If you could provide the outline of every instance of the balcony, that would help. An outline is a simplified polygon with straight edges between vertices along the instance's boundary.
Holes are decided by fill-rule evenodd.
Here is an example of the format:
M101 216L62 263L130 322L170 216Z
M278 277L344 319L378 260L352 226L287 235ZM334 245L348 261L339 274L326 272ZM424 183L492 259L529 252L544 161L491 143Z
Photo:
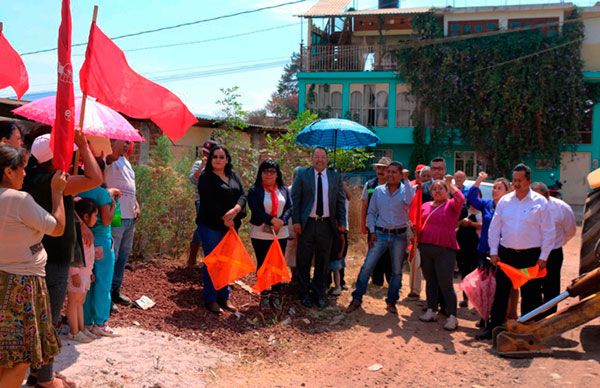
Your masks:
M308 72L332 72L341 71L355 72L370 71L395 71L397 68L397 58L396 53L400 47L375 45L314 45L301 48L302 58L301 71Z

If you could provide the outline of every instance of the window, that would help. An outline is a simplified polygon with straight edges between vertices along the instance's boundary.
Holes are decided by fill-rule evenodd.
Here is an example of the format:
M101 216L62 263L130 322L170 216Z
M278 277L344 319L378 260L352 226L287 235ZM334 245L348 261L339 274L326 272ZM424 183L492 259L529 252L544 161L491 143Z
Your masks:
M342 93L337 91L331 93L331 117L334 118L341 118L342 114Z
M478 160L476 152L470 151L455 151L454 156L454 171L462 170L466 174L468 178L473 179L477 177L479 171L484 171L485 167L483 163L479 160Z
M388 93L384 91L378 91L376 97L375 122L375 126L380 127L386 127L388 124Z
M472 21L458 21L448 22L448 35L452 36L463 35L473 33L480 33L498 30L499 25L498 20L474 20Z
M362 116L362 101L363 99L361 91L355 91L351 93L350 100L350 107L351 119L359 123L363 123Z
M375 85L364 85L364 89L363 112L363 120L362 124L369 126L375 126L376 103L375 89Z
M508 19L508 28L511 29L523 28L525 29L533 27L538 27L543 34L547 37L554 36L558 34L559 28L558 24L559 20L558 16L553 18L538 18L516 19Z
M396 127L413 127L412 116L413 112L416 106L415 100L413 96L406 92L397 93L396 104Z

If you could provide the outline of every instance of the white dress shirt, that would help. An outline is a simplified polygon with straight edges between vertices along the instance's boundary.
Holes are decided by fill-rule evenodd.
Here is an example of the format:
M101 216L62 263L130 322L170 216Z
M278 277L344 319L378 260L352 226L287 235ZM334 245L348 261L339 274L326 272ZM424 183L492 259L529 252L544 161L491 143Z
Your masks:
M554 222L551 215L546 198L530 189L529 193L520 201L514 192L507 194L500 199L496 207L489 229L488 241L490 246L490 255L497 255L499 245L512 249L520 250L532 248L541 247L540 259L546 261L553 247L555 240Z
M570 206L562 200L552 197L550 197L548 201L548 207L554 220L555 234L553 249L557 249L563 247L576 233L576 220L573 212Z
M323 190L323 213L322 217L330 217L329 204L328 188L327 169L324 169L321 173L322 184ZM308 215L312 218L317 218L316 212L317 202L318 178L318 173L315 169L314 172L315 191L314 200L310 215Z

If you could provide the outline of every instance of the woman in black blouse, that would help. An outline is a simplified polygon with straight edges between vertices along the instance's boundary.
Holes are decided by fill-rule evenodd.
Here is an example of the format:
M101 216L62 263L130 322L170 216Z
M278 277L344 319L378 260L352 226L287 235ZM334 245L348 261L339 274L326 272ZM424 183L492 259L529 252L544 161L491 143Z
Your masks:
M232 169L231 156L225 147L218 145L211 149L208 158L206 167L198 181L198 190L200 198L200 210L197 217L197 222L201 237L204 255L208 255L218 244L230 228L238 229L245 214L245 209L247 200L245 191L240 176ZM216 290L205 265L202 269L203 281L203 300L208 310L217 314L221 313L223 308L232 311L237 311L229 299L229 286Z

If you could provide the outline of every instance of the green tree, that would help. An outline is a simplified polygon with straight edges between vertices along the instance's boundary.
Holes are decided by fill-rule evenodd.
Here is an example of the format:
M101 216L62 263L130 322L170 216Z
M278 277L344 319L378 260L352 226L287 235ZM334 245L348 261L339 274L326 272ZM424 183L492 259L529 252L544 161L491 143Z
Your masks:
M558 161L561 150L567 149L578 140L578 133L582 127L588 92L583 81L580 48L583 37L583 25L575 8L567 18L561 33L547 35L538 29L511 32L449 42L429 44L427 40L443 36L438 16L433 12L414 18L413 27L417 42L415 46L400 51L398 70L410 85L418 103L415 115L422 117L427 110L432 121L427 124L428 133L424 124L416 131L415 152L423 154L442 149L459 141L470 146L484 158L489 171L497 175L507 175L515 164L530 157Z

